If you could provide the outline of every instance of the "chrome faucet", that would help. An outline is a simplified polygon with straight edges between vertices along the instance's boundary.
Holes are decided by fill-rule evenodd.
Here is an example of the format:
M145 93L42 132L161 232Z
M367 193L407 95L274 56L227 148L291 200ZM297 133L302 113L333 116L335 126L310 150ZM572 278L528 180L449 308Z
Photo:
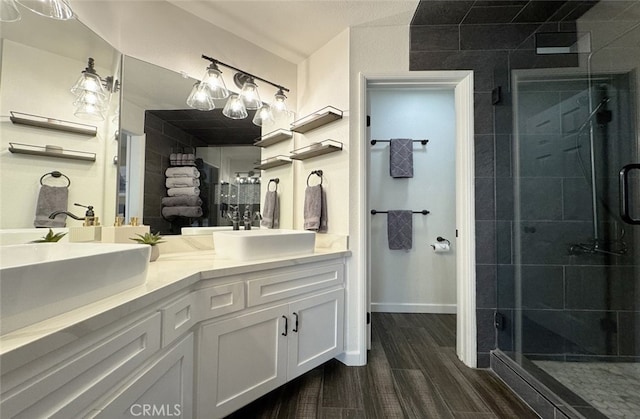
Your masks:
M233 210L232 212L227 212L227 216L231 221L233 226L233 230L239 230L239 225L240 219L239 215L238 206L234 206L230 205L229 208Z
M249 208L245 206L245 210L243 215L244 229L247 230L251 230L251 222L252 224L251 212Z

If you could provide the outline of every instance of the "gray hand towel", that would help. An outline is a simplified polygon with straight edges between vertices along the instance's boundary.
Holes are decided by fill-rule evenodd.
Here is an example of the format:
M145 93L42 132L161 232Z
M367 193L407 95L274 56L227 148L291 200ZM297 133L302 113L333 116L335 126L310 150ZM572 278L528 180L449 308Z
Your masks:
M59 214L54 219L49 219L49 215L55 211L66 211L68 202L68 187L58 187L46 185L42 185L39 192L36 209L34 224L35 227L65 227L67 215L63 214Z
M326 195L321 185L316 185L312 186L308 186L305 191L304 212L304 229L326 233L328 229L327 216L327 208Z
M390 175L394 178L409 178L413 177L413 141L410 139L391 139L390 144Z
M390 210L387 215L388 239L389 249L396 250L408 250L412 248L412 222L413 218L412 211L406 210Z
M262 214L261 226L272 229L276 229L279 228L279 198L276 191L266 191L265 199Z
M164 218L170 218L178 216L183 217L197 218L201 217L203 213L201 207L197 206L179 206L175 207L162 207L162 214Z
M162 198L162 206L202 206L202 201L200 197L196 195L179 195L181 196L165 197Z

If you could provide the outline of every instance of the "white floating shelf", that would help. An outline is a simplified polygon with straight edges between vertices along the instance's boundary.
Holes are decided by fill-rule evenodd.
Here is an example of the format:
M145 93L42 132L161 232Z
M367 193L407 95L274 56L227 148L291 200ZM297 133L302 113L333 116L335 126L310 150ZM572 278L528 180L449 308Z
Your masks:
M319 127L340 119L343 117L343 112L335 107L328 106L320 110L299 120L295 121L291 124L291 130L298 133L305 133Z
M264 135L258 138L254 145L254 146L265 147L281 142L292 138L293 134L290 130L283 129L280 129Z
M55 130L79 134L91 136L97 136L97 127L73 122L60 120L12 111L10 111L10 120L15 124L19 124Z
M255 166L256 169L262 170L266 170L272 168L289 164L293 163L290 158L286 156L279 155L261 161L259 165Z
M314 157L334 152L341 151L343 147L343 144L334 140L328 139L318 143L312 144L308 146L295 150L291 152L291 159L298 160L305 160Z

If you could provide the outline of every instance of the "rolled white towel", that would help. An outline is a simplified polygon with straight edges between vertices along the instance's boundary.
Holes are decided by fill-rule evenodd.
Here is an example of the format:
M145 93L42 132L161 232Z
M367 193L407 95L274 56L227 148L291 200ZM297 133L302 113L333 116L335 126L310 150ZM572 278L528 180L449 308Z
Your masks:
M200 186L200 182L199 179L191 177L167 177L165 183L165 187L170 188L185 187Z
M197 187L181 187L177 188L169 188L167 192L168 196L194 195L200 195L200 189Z
M199 178L200 174L196 167L190 166L184 166L180 167L170 167L166 169L165 173L166 177L188 177Z

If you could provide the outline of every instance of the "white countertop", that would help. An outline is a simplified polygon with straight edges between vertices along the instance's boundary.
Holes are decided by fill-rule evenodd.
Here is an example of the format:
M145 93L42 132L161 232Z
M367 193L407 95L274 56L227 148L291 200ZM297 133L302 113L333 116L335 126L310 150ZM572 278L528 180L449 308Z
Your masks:
M108 324L201 281L262 270L294 266L299 264L334 259L352 254L347 250L320 249L309 255L249 261L239 261L217 258L214 250L202 250L162 254L158 260L150 264L145 283L131 289L38 323L14 331L0 337L0 355L13 357L18 350L38 341L37 348L28 348L38 351L58 348ZM29 357L38 356L34 352Z

